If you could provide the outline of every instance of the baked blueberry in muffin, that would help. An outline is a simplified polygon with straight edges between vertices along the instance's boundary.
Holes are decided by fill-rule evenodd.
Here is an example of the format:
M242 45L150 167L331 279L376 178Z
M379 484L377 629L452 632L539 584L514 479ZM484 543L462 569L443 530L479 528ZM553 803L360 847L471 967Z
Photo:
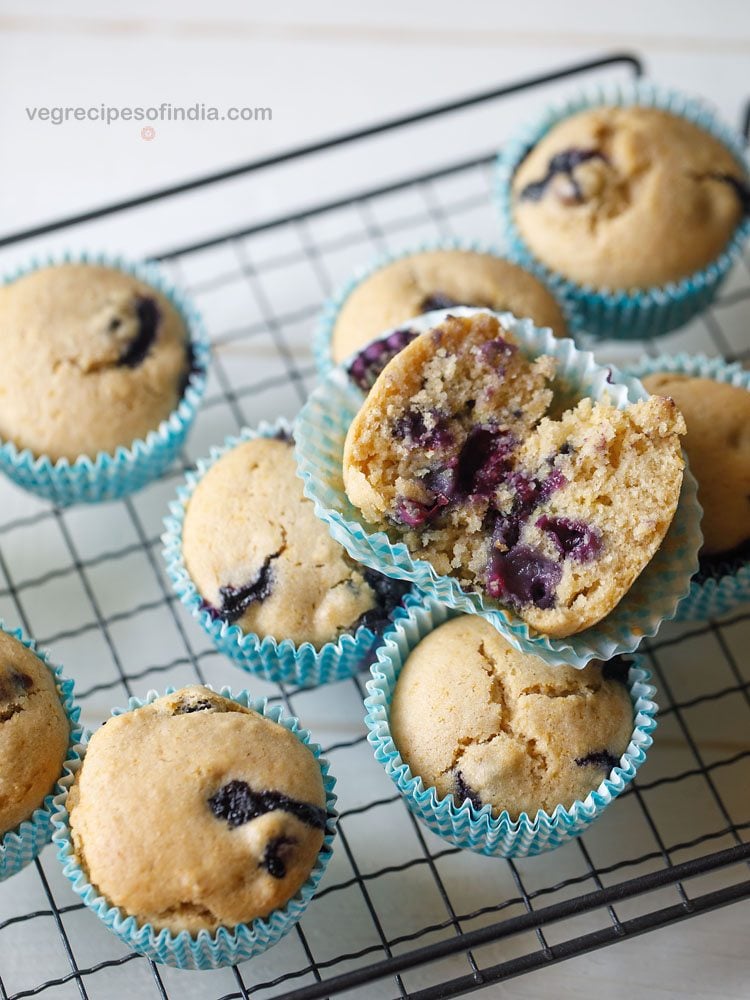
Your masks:
M0 288L0 339L4 346L4 360L0 370L0 439L54 461L115 452L119 446L128 447L153 431L175 410L191 377L198 372L183 318L165 295L127 272L94 264L65 263L36 270Z
M385 367L349 428L344 451L344 485L349 498L367 520L402 540L417 557L429 560L439 574L455 574L463 586L477 590L513 609L536 630L554 636L570 635L596 623L618 603L661 544L677 507L683 468L679 439L685 424L672 400L654 398L622 409L586 398L569 407L563 395L553 400L555 362L549 356L529 360L493 315L477 313L466 317L450 317L414 340ZM561 414L555 420L547 415L553 404Z
M137 709L112 718L93 735L67 802L75 856L92 884L114 906L159 930L199 932L251 921L284 905L307 879L322 847L326 825L326 799L320 767L311 751L284 727L202 686L187 687Z
M18 640L0 630L0 837L31 817L32 813L41 806L61 775L69 741L70 729L67 717L56 688L54 676L44 662Z
M384 337L375 340L360 351L348 365L348 372L352 380L364 391L368 391L374 384L379 374L390 360L418 335L415 331L407 328L402 330L398 330Z
M598 149L569 148L553 155L548 163L546 172L540 180L529 183L519 191L519 196L521 200L539 201L545 196L550 185L557 177L561 176L565 178L568 188L567 198L574 203L582 203L584 199L584 194L576 178L575 173L577 167L593 159L599 159L606 162L606 156ZM564 200L566 195L562 190L558 196Z
M505 809L515 821L523 811L533 818L541 808L551 814L558 805L569 808L575 800L583 800L619 763L628 746L633 728L633 707L627 686L604 675L601 664L593 663L581 670L568 667L550 667L534 656L514 650L486 620L474 615L453 618L430 633L411 651L398 677L390 710L391 735L403 760L427 787L434 787L440 797L452 794L458 806L468 799L477 809L489 804L495 816Z
M709 265L727 246L750 203L747 170L719 139L684 117L647 106L615 107L601 106L572 115L553 126L528 153L517 168L512 181L513 220L524 243L538 262L573 282L598 289L645 289L680 280Z
M568 334L565 319L557 300L538 279L518 265L493 254L457 249L447 249L413 253L384 265L362 280L347 296L336 319L331 340L331 357L338 364L386 330L400 327L408 335L408 321L426 312L465 305L510 312L519 317L529 317L538 326L550 326L558 337ZM400 335L393 335L389 347L399 349ZM365 357L356 370L367 365L368 354L365 350Z
M301 480L297 476L291 439L260 437L239 443L221 457L202 477L187 505L183 530L183 552L186 568L204 602L204 606L214 618L238 625L244 632L290 640L297 644L309 642L317 648L365 625L375 631L381 629L410 586L367 570L352 561L315 515L312 503L304 497Z

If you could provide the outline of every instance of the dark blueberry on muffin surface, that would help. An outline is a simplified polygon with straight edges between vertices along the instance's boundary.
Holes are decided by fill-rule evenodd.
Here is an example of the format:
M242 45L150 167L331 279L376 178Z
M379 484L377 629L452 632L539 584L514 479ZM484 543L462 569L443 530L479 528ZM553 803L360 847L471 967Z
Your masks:
M460 770L456 770L454 778L454 795L458 800L460 804L467 800L478 810L481 809L483 804L478 793L469 786Z
M583 200L583 194L580 187L576 181L574 173L576 167L592 159L600 159L606 162L606 158L601 151L594 149L570 148L553 155L549 161L546 174L538 181L527 184L521 191L519 195L521 200L539 201L545 194L549 185L556 176L563 175L569 180L573 191L575 200L579 202Z
M446 309L457 307L478 307L493 308L492 304L484 301L459 301L444 292L436 291L425 296L420 305L420 309L421 313Z
M366 392L373 386L379 374L393 357L417 336L416 331L406 328L394 332L367 345L349 364L348 371L351 378L357 386Z
M222 600L221 608L215 610L215 616L230 622L234 622L241 617L252 604L263 601L271 595L273 587L273 573L272 564L274 559L278 558L278 554L273 554L265 559L255 578L250 582L241 586L224 585L220 589Z
M594 751L581 758L575 758L575 764L580 767L592 766L599 768L605 768L609 771L618 766L620 762L620 758L615 756L607 750Z
M311 749L288 727L237 701L195 684L113 717L93 734L68 801L71 837L78 868L110 906L120 907L139 924L174 933L231 930L283 907L309 878L324 845L328 819L326 791L321 767ZM148 761L148 794L144 795L142 761ZM113 794L121 807L112 823ZM159 877L147 878L143 873L157 872Z
M275 790L254 791L246 781L234 780L223 786L209 798L208 803L212 813L218 819L226 821L230 829L243 825L264 814L278 810L289 813L307 825L322 830L326 828L326 811L309 803L299 802Z
M196 592L190 594L192 606L202 612L201 623L216 637L210 622L227 622L260 640L271 638L278 643L310 644L317 650L355 633L361 624L376 631L410 587L364 571L333 538L305 495L298 473L290 436L257 436L232 445L202 474L186 503L181 540L184 565ZM415 426L410 432L419 435L427 431ZM363 646L369 637L360 636Z
M601 769L616 767L628 746L633 728L633 703L625 686L603 678L600 666L593 663L582 669L549 666L536 656L515 650L487 620L473 614L451 617L418 640L410 638L402 667L395 678L381 687L391 690L388 733L413 778L420 777L426 791L434 790L439 799L452 794L456 809L467 799L478 809L489 806L494 818L506 811L514 822L524 812L532 822L541 808L551 816L559 805L569 809L576 800L583 801L602 781Z
M273 878L282 879L286 877L288 860L298 842L296 838L287 836L279 836L270 840L265 850L260 866L266 869Z
M137 331L134 337L123 349L118 359L118 365L132 368L136 368L141 365L149 353L156 339L160 320L160 312L157 302L152 297L137 297L134 306L137 319Z
M191 361L189 355L190 334L184 316L166 294L122 269L91 264L70 262L39 268L8 283L3 292L3 307L0 311L0 339L5 347L0 373L0 438L54 462L65 458L72 464L82 456L94 457L101 452L111 455L149 437L178 407ZM32 372L37 392L24 390L24 373Z
M395 579L368 568L363 568L363 574L365 581L374 592L376 596L376 605L361 616L355 624L353 631L360 627L365 627L376 633L380 632L388 624L395 609L402 604L404 598L411 590L411 584L406 581Z
M209 711L215 710L215 706L211 701L204 699L186 702L179 705L175 710L175 714L191 714L196 712Z

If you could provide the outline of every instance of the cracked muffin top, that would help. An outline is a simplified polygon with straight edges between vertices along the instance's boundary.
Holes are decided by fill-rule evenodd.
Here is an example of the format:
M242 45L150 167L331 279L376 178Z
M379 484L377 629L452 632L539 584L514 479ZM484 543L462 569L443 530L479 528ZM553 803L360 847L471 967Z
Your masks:
M515 821L523 811L533 818L540 808L551 814L558 804L568 808L600 785L627 750L633 728L633 708L627 685L628 663L619 658L579 670L569 667L550 667L534 656L514 650L487 621L474 615L454 617L424 638L409 655L398 678L390 711L391 733L402 758L427 787L435 787L440 797L453 793L457 806L468 798L477 809L489 803L495 816L505 809Z
M706 266L723 251L745 211L750 210L750 192L746 170L719 140L686 119L648 107L604 107L576 114L555 126L534 146L515 172L512 185L514 221L530 251L546 266L573 281L598 288L633 289L657 286L681 279Z
M716 555L730 552L750 540L750 392L744 388L706 378L691 377L681 373L661 372L646 376L642 382L649 392L674 399L685 419L688 430L684 442L691 470L698 482L698 498L703 510L701 526L704 539L702 555Z
M61 775L69 741L69 723L57 691L53 674L42 660L15 638L0 631L0 837L30 817L52 790Z
M118 446L128 447L157 428L177 406L189 377L192 361L187 330L177 310L162 293L123 271L96 265L71 263L41 268L0 288L0 341L3 345L3 363L0 369L0 438L53 461L114 452Z
M284 727L204 687L196 686L179 690L138 709L109 719L92 737L68 801L72 838L77 860L99 892L138 921L179 933L229 927L265 916L288 901L308 878L322 845L326 826L326 799L320 767L312 752Z
M187 570L212 617L236 624L244 631L300 644L307 641L319 647L364 624L376 632L410 587L356 564L329 534L326 525L316 517L312 503L304 497L302 482L297 476L291 439L259 437L237 445L220 458L203 476L188 503L183 528L183 556Z
M497 311L509 311L520 318L528 317L538 326L552 328L557 336L566 336L567 328L560 306L544 285L521 267L491 254L459 250L439 250L418 253L397 260L377 270L353 289L342 306L333 330L331 348L333 360L337 364L378 335L428 311L464 305L484 307Z

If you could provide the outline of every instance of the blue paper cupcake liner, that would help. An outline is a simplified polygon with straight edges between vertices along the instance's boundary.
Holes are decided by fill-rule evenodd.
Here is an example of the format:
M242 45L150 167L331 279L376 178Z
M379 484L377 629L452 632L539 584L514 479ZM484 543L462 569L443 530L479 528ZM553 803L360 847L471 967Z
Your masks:
M695 480L686 467L676 515L659 550L617 606L597 625L566 638L552 638L535 632L511 611L499 607L475 592L466 592L452 576L439 576L429 562L413 558L404 542L394 542L384 531L374 531L348 499L344 491L342 475L343 448L348 428L363 402L364 394L349 378L343 366L333 370L307 400L295 424L298 470L305 483L305 494L314 502L317 515L327 522L333 537L342 544L353 558L385 574L413 582L425 594L466 613L478 614L488 619L516 649L535 654L551 665L585 666L591 659L606 660L617 654L632 652L645 637L654 636L662 621L673 618L679 601L689 592L690 580L698 566L698 551L702 542ZM556 339L549 330L535 328L530 320L518 320L510 314L494 314L530 356L553 355L558 361L558 378L581 397L604 398L620 408L649 396L639 382L610 366L600 366L590 352L578 350L570 338ZM485 311L463 307L426 314L409 324L420 333L435 326L448 315L469 315Z
M17 640L33 652L53 673L57 690L69 723L70 732L68 746L61 776L54 789L45 798L41 806L34 811L30 817L15 828L0 836L0 882L14 875L35 859L52 837L52 814L54 797L62 790L65 779L71 775L77 767L88 736L79 723L80 709L74 699L74 681L63 676L63 667L51 663L48 651L37 648L35 641L27 638L20 629L9 628L0 618L0 631Z
M182 397L175 410L155 429L126 447L118 447L114 453L99 452L96 456L81 456L72 462L65 458L53 461L47 456L36 456L28 449L19 450L13 442L0 440L0 470L20 486L62 507L81 502L95 503L122 498L140 489L163 473L179 454L196 414L205 389L210 355L210 346L200 315L187 297L167 281L154 264L132 263L120 257L100 253L66 254L62 256L37 259L2 278L5 285L41 268L66 263L78 263L104 266L120 270L150 285L166 296L181 315L189 333L192 350L192 371Z
M558 123L581 111L602 106L628 107L635 105L657 108L683 117L718 138L747 171L748 163L742 138L720 121L709 107L684 95L642 81L601 87L591 92L574 96L558 107L550 108L536 121L528 124L506 144L499 156L495 176L495 193L502 226L512 254L527 268L547 283L560 298L570 301L584 330L599 338L640 339L658 336L682 325L710 304L738 256L750 232L750 217L743 218L722 253L706 267L678 281L642 290L613 290L578 284L551 270L536 259L524 240L513 219L512 182L516 170L531 148Z
M689 593L680 603L675 617L675 621L692 621L713 618L729 613L742 604L750 601L750 560L733 572L719 577L692 581ZM640 379L655 372L675 372L693 377L706 378L740 387L750 392L750 371L743 369L740 363L729 364L721 358L710 358L704 355L690 355L681 353L676 355L664 355L654 358L648 358L628 367L628 373Z
M361 626L352 634L345 634L319 648L308 642L297 645L290 639L278 640L272 636L259 637L223 620L212 618L188 572L182 550L182 533L187 506L198 483L212 465L239 443L259 437L292 436L292 428L286 420L280 419L273 423L262 422L257 429L244 429L239 436L227 438L222 446L213 448L208 458L197 462L196 470L187 473L185 483L178 490L178 499L170 504L170 515L164 519L163 552L168 576L176 593L218 650L230 658L242 669L273 682L310 686L338 681L352 676L365 665L379 638L371 629Z
M76 761L70 774L61 782L63 789L54 799L53 838L64 874L70 881L74 890L107 927L129 947L157 962L182 969L208 970L236 964L260 954L279 941L299 920L312 899L323 876L331 856L337 817L336 808L335 779L329 772L329 762L321 756L321 747L312 741L309 731L301 728L297 718L284 715L280 706L269 706L266 699L252 699L246 689L234 695L228 687L223 687L219 693L279 724L294 734L314 755L320 767L326 796L327 825L323 844L309 878L283 908L274 911L267 917L229 928L220 928L215 932L201 931L194 935L184 931L174 935L166 929L158 931L149 923L139 925L135 917L126 915L99 894L76 859L70 834L67 800L69 790L82 763L81 759ZM113 709L112 715L120 715L151 703L162 695L152 689L143 700L131 696L126 709ZM164 694L172 694L176 688L168 687Z
M383 253L365 266L357 269L345 283L325 302L314 332L312 346L315 365L320 376L324 378L335 365L331 352L331 346L334 328L343 305L355 289L377 272L397 261L422 253L454 250L495 256L528 269L524 263L497 247L480 241L451 239L440 241L429 241L395 254ZM578 328L578 315L571 304L541 278L542 283L556 300L563 314L569 336L574 336ZM409 325L407 320L403 325Z
M390 731L390 707L399 674L410 653L423 638L457 613L435 601L426 601L425 605L400 616L377 654L377 662L371 667L372 679L367 683L368 695L365 702L368 737L376 758L401 793L409 809L438 836L461 848L492 856L513 857L532 856L554 849L582 833L628 785L645 759L656 724L657 705L653 701L655 690L648 682L651 676L641 666L641 658L635 658L628 675L628 684L634 708L634 728L630 742L617 767L583 800L577 800L568 808L559 804L551 814L541 809L533 818L524 812L514 821L506 810L493 818L490 804L478 809L467 799L459 805L450 794L441 799L434 787L426 787L421 777L414 776L397 749Z

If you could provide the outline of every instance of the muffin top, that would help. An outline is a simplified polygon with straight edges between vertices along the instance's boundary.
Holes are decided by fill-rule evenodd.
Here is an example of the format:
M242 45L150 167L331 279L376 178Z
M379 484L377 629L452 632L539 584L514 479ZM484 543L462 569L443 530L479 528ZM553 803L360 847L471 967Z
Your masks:
M0 370L0 439L54 460L114 452L119 445L127 447L153 430L177 407L191 368L187 330L178 312L163 294L124 271L96 265L70 263L38 269L0 288L0 339L4 346L4 360Z
M243 631L320 646L364 624L376 631L409 587L405 584L388 579L355 563L329 533L324 523L316 517L312 503L304 497L302 482L297 476L291 440L259 437L236 445L216 462L200 480L188 504L183 527L183 554L187 570L207 607L215 617L238 625Z
M391 733L402 758L427 787L435 787L440 797L453 793L458 806L467 798L478 808L489 803L495 816L505 809L516 820L523 811L533 818L541 808L550 814L559 803L568 808L599 785L625 753L633 730L633 709L627 685L628 666L618 658L603 666L595 662L580 671L571 667L549 667L536 657L515 651L487 621L474 615L453 618L425 637L409 655L398 678L390 712Z
M565 320L556 300L543 284L522 268L506 260L490 254L458 250L442 250L418 253L395 261L377 270L354 288L342 306L333 330L331 348L333 360L337 364L378 335L425 312L462 305L485 307L497 311L509 311L520 318L528 317L538 326L550 326L558 337L567 335Z
M0 835L16 827L41 806L61 775L69 741L69 723L57 691L53 674L41 659L16 639L0 630Z
M201 686L185 688L141 708L110 719L93 736L69 798L70 825L76 857L92 884L115 906L158 929L194 932L252 921L285 904L307 880L322 845L326 823L326 800L320 767L311 751L284 727Z
M644 107L603 107L578 113L554 126L531 150L516 171L512 184L513 216L524 242L537 259L554 271L575 282L599 288L620 289L647 288L678 280L706 266L723 251L749 203L746 171L719 140L686 119L656 109Z
M454 574L462 585L511 608L536 631L554 637L573 635L597 623L616 606L657 551L671 523L679 500L684 466L679 438L686 428L674 402L656 397L619 409L606 400L572 399L558 382L553 398L554 357L526 358L518 342L488 313L448 318L407 345L384 368L348 429L343 456L343 477L346 494L366 520L400 538L417 557L428 560L438 574Z
M691 471L698 481L698 499L704 511L701 526L704 538L703 553L707 555L729 552L750 539L750 393L747 389L705 378L697 378L678 373L662 372L646 376L642 382L650 393L673 398L685 419L688 431L684 443Z

